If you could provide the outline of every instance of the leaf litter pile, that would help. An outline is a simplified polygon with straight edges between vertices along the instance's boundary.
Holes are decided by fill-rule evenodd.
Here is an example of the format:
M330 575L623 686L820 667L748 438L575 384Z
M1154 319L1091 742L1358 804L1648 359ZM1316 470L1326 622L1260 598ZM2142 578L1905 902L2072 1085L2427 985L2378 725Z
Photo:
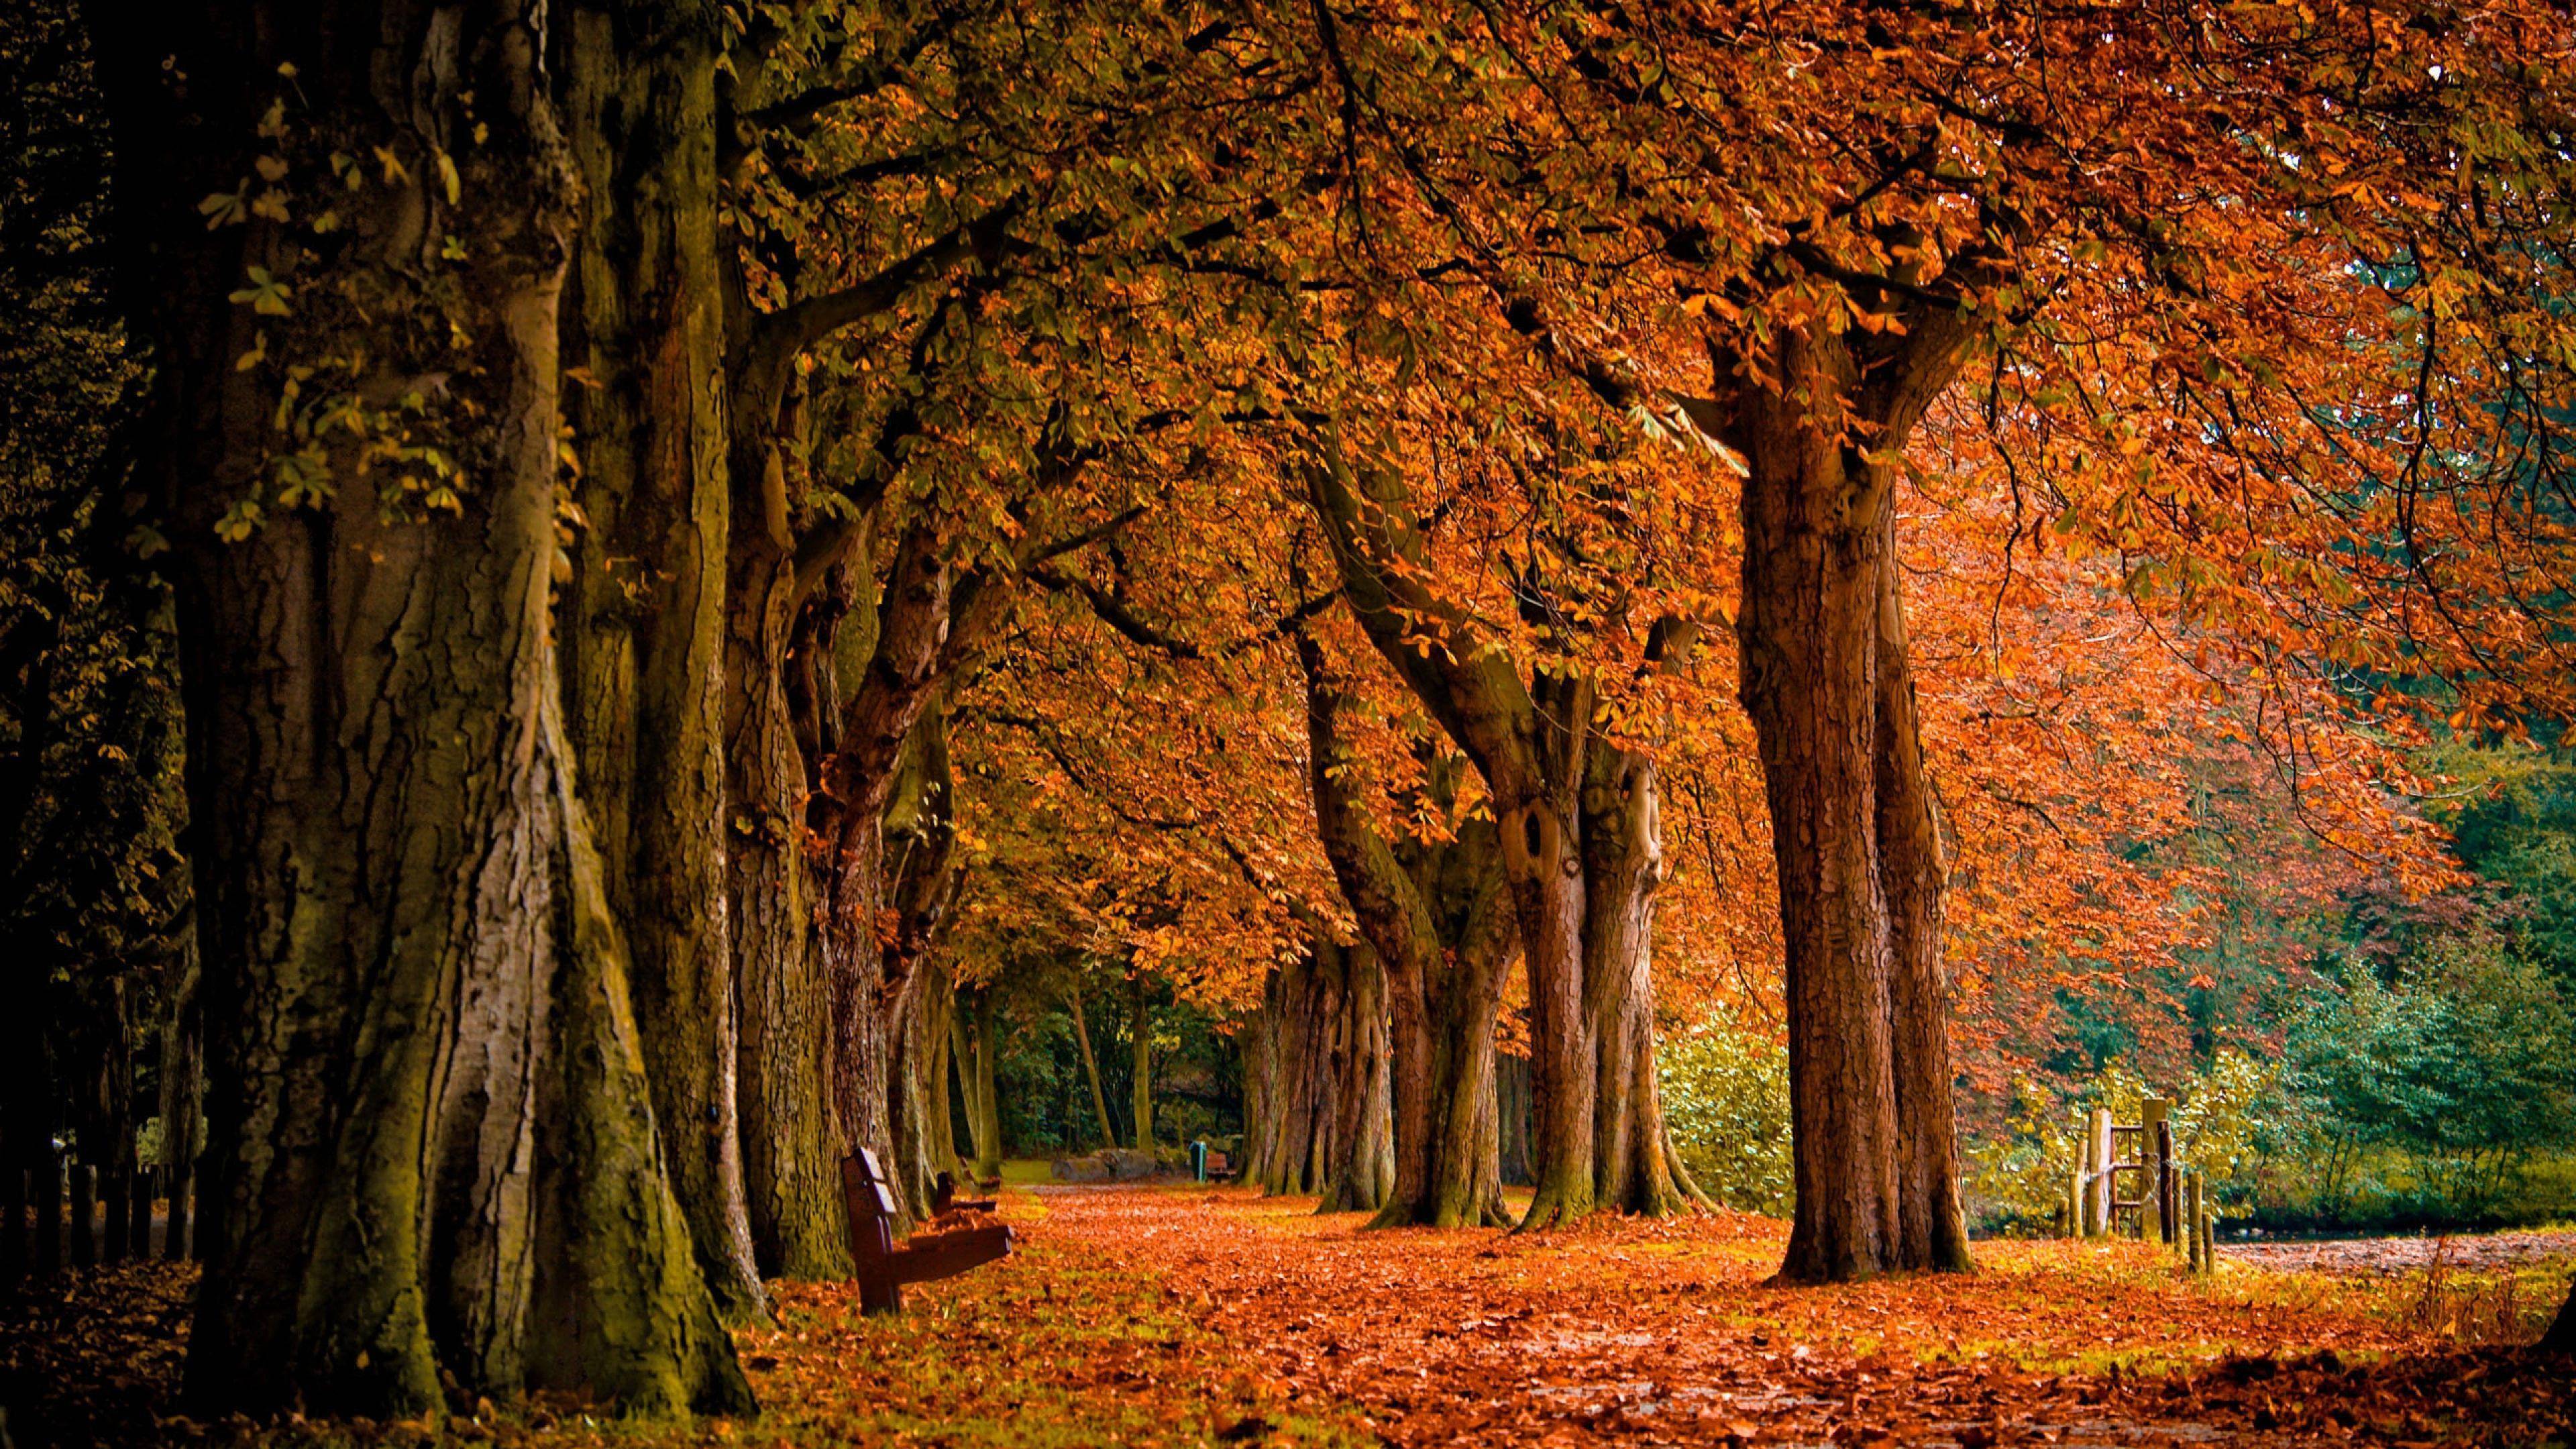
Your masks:
M15 1444L490 1443L546 1449L586 1445L1363 1445L1786 1444L2115 1445L2576 1443L2576 1365L2507 1345L2466 1345L2456 1322L2429 1323L2385 1283L2227 1262L2215 1282L2193 1282L2157 1250L2131 1244L1985 1243L1974 1278L1907 1278L1838 1289L1769 1287L1785 1225L1726 1212L1670 1222L1604 1221L1573 1232L1365 1231L1356 1217L1314 1215L1312 1199L1263 1199L1241 1189L1052 1188L1005 1194L1023 1248L1006 1262L911 1294L901 1319L864 1319L847 1285L780 1285L776 1322L740 1333L741 1352L766 1410L758 1420L633 1429L582 1403L456 1404L454 1413L401 1422L192 1422L175 1406L189 1272L156 1265L107 1270L34 1291L0 1311L0 1383Z

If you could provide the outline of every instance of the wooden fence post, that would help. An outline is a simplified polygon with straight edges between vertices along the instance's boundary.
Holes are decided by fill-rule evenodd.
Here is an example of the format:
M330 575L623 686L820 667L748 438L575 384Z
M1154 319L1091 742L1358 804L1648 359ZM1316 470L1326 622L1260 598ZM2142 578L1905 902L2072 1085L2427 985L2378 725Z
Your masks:
M2197 1274L2208 1274L2216 1268L2210 1257L2210 1175L2201 1171L2192 1171L2192 1203L2190 1207L2190 1229L2192 1233L2192 1270Z
M2167 1225L2170 1221L2163 1195L2163 1183L2169 1164L2169 1101L2159 1097L2146 1097L2142 1105L2141 1170L2138 1196L2141 1204L2139 1218L2141 1240L2161 1242L2169 1241Z
M2087 1232L2089 1236L2106 1236L2112 1231L2113 1223L2113 1141L2111 1112L2106 1108L2097 1108L2092 1111L2088 1134L2091 1173L2087 1197Z

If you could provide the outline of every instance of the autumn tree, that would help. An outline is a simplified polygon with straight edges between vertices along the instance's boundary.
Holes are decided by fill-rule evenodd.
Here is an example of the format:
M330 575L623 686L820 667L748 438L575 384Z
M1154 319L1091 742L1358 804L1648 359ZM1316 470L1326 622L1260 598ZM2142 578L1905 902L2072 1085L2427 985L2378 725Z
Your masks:
M191 1396L212 1407L321 1409L391 1416L440 1408L448 1394L559 1387L643 1411L746 1409L750 1400L669 1185L628 983L628 951L575 783L548 602L555 560L560 295L579 217L575 161L545 70L550 16L511 5L432 11L283 4L181 16L150 30L101 13L92 26L116 126L117 202L129 310L159 369L138 470L179 556L212 1088L202 1231L211 1237L188 1374Z
M1554 378L1659 433L1713 440L1742 479L1743 583L1735 626L1768 786L1784 926L1800 1187L1790 1278L1966 1264L1954 1197L1936 817L1922 770L1892 499L1925 416L1968 376L1997 432L2040 437L2061 530L2123 554L2132 591L2180 590L2197 627L2270 670L2284 657L2452 675L2472 707L2551 692L2532 625L2555 606L2524 588L2511 607L2425 629L2420 612L2469 576L2524 569L2559 547L2546 523L2473 545L2454 525L2513 516L2513 488L2489 471L2434 481L2425 462L2512 442L2468 379L2499 379L2545 405L2559 389L2544 254L2565 163L2552 135L2560 78L2518 58L2551 22L2538 11L2456 16L2134 7L2114 17L2039 6L1899 14L1823 3L1790 11L1711 5L1648 14L1511 7L1393 27L1315 21L1316 71L1340 98L1340 196L1407 326L1378 352L1398 379L1434 345L1516 333L1527 345L1488 363ZM1432 694L1498 657L1423 588L1405 501L1374 463L1320 470L1322 508L1393 583L1387 599ZM1464 411L1481 436L1514 416ZM1481 754L1501 811L1518 802ZM1482 706L1465 694L1446 708L1464 725Z
M1299 634L1297 650L1305 691L1311 792L1322 844L1357 923L1382 965L1393 1030L1393 1187L1379 1222L1444 1226L1503 1224L1494 1059L1504 974L1519 946L1496 826L1459 799L1466 763L1426 737L1413 750L1422 819L1411 823L1425 838L1391 832L1364 793L1370 778L1359 757L1350 701L1311 628Z

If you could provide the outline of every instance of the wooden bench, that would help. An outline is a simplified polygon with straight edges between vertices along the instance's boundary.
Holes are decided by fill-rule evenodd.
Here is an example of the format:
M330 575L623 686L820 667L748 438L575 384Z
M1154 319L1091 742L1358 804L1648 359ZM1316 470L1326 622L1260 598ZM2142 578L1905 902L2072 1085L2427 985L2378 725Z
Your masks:
M902 1309L901 1285L948 1278L1009 1255L1013 1240L1012 1229L999 1221L918 1232L898 1246L891 1232L900 1215L882 1168L870 1150L864 1149L842 1162L842 1175L851 1246L864 1313L892 1313ZM990 1211L990 1204L968 1204L969 1208Z

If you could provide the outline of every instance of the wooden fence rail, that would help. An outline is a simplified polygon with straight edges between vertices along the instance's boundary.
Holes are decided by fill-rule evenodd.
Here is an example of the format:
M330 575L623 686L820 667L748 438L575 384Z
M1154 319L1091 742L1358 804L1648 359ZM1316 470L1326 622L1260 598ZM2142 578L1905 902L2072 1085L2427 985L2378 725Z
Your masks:
M2149 1097L2142 1103L2141 1122L2118 1124L2106 1107L2092 1111L2079 1146L2080 1159L2069 1181L2066 1213L2071 1235L2079 1237L2121 1236L2158 1241L2183 1253L2195 1273L2209 1273L2214 1265L2214 1203L2208 1195L2204 1170L2183 1162L2176 1153L2168 1099Z

